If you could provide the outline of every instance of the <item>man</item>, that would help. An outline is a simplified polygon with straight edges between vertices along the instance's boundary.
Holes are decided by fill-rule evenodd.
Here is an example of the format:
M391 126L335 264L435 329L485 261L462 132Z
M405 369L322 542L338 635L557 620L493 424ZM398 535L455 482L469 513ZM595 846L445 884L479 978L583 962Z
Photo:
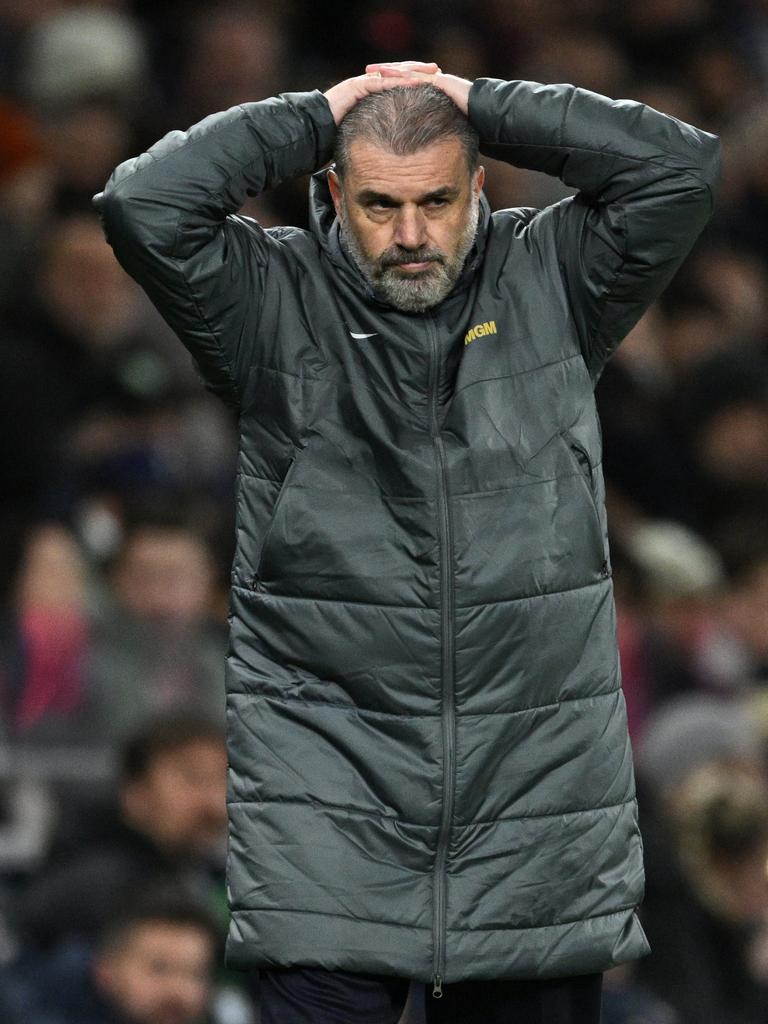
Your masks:
M114 921L103 937L93 963L94 986L103 1001L114 1008L118 1019L137 1024L201 1024L211 995L214 957L218 944L217 927L205 912L181 901L175 907L168 901L168 905L135 909Z
M105 602L94 625L89 664L92 718L102 739L120 743L151 717L192 707L224 725L223 656L226 646L225 630L214 621L211 612L214 597L215 567L210 543L196 525L191 511L179 512L169 506L139 510L125 521L122 539L109 568L112 602Z
M21 939L31 948L49 949L70 936L90 942L114 912L114 906L147 882L184 887L196 896L212 904L223 900L223 847L226 836L226 750L218 725L190 713L156 720L143 727L123 746L116 814L106 813L83 835L58 840L47 865L22 891L15 909Z
M2 1009L9 1024L147 1024L203 1024L211 1019L207 1012L211 1000L214 962L218 943L217 927L206 911L181 894L166 890L163 896L149 889L127 906L113 910L93 949L77 941L67 942L47 958L30 959L2 971Z
M597 1022L601 972L649 951L634 911L642 896L643 876L630 751L618 665L594 385L609 354L669 280L710 216L720 160L717 138L636 102L612 100L569 85L458 79L428 63L378 65L321 93L292 93L215 114L118 167L96 202L117 258L142 285L198 361L208 386L239 409L238 546L232 570L232 631L227 663L230 779L229 964L261 968L264 1021L397 1021L404 996L398 978L428 980L430 1020ZM490 214L477 161L478 136L483 153L559 176L579 193L543 210L516 209ZM247 196L327 163L337 143L337 167L312 178L312 230L269 229L235 213Z

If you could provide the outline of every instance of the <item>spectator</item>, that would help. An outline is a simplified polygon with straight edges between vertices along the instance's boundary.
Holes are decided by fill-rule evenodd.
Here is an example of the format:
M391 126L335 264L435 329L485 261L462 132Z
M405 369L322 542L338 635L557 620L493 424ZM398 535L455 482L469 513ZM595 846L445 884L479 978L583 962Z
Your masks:
M50 957L21 959L5 970L0 1001L6 1024L206 1024L210 1019L214 957L219 945L218 929L207 911L181 894L145 894L117 914L112 911L93 949L80 942L67 942Z
M221 730L208 721L190 715L157 721L132 738L123 749L116 805L100 813L73 835L69 813L63 818L62 828L51 849L47 863L21 892L16 905L16 918L23 943L32 948L49 949L69 937L92 941L119 900L148 881L182 886L211 905L221 906L226 818L225 796L227 759Z
M10 741L44 745L83 741L91 722L86 709L87 694L86 661L89 639L89 625L86 604L86 567L79 547L70 532L60 525L44 523L29 531L22 541L23 550L20 562L7 577L13 581L3 608L3 627L0 633L0 690L2 694L0 721L3 737ZM10 531L6 531L4 541L8 545Z
M768 917L768 791L764 780L737 770L726 771L708 766L691 775L676 796L672 818L675 841L672 855L678 858L680 869L677 886L668 892L665 904L646 905L643 922L655 955L639 968L645 983L679 1012L683 1024L763 1024L768 1003L768 978L757 978L752 963L754 946L762 937Z
M43 524L30 533L0 635L0 723L8 739L41 746L47 743L95 747L101 750L124 739L154 715L193 707L224 723L223 657L225 646L222 624L216 621L216 567L208 538L181 513L155 509L132 516L128 522L110 521L118 543L105 586L99 589L96 576L71 532L58 524Z
M623 687L627 703L631 738L636 745L641 741L648 717L661 705L679 693L704 687L711 681L700 665L700 649L707 640L722 571L716 553L692 532L676 523L659 520L643 520L624 525L623 543L613 542L618 609L618 635L622 666Z
M149 717L187 707L198 708L224 724L223 656L226 648L222 625L213 621L211 611L215 580L213 557L206 536L183 515L160 509L129 516L121 543L108 571L111 588L94 628L89 670L91 711L96 732L104 741L121 741Z

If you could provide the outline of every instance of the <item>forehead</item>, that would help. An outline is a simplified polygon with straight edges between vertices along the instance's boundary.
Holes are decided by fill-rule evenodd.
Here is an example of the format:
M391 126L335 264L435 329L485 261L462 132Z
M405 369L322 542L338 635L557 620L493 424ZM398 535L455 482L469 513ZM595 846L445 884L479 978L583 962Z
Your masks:
M366 140L356 139L350 144L347 177L347 186L353 195L365 191L380 193L402 201L414 200L427 193L445 187L460 189L469 187L470 178L464 148L458 138L452 138L433 143L409 155L397 155Z
M150 920L138 923L129 934L127 948L135 954L150 956L164 955L175 961L183 960L191 955L206 959L210 953L211 940L207 933L201 926L173 921L160 920L154 921Z

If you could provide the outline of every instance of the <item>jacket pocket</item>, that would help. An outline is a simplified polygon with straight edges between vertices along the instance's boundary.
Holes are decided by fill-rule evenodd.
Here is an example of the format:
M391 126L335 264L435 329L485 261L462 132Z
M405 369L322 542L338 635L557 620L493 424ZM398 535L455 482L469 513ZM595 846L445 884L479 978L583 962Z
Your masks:
M251 586L257 589L261 580L271 536L278 518L281 504L297 462L298 450L294 449L274 503L269 524L263 538L255 573L251 578Z
M603 559L600 571L602 576L610 576L610 567L606 552L603 534L603 528L596 483L596 473L589 454L584 445L568 430L563 430L560 435L568 450L572 461L584 482L589 496L592 515L599 539Z

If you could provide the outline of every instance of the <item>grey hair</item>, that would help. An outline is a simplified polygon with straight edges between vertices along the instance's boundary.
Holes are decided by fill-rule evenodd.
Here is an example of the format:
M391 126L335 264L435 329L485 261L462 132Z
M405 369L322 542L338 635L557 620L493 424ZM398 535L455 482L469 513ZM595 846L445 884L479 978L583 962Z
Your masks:
M433 84L415 86L403 86L368 95L358 102L342 120L337 131L334 157L336 173L343 178L348 170L351 144L354 139L362 139L399 156L410 155L431 144L456 137L464 148L470 174L478 167L479 136L466 117L446 94Z

